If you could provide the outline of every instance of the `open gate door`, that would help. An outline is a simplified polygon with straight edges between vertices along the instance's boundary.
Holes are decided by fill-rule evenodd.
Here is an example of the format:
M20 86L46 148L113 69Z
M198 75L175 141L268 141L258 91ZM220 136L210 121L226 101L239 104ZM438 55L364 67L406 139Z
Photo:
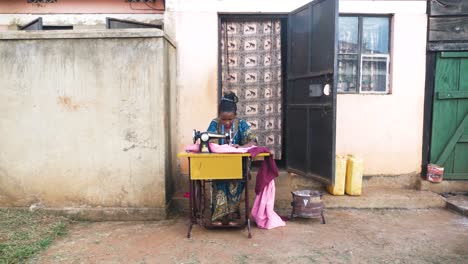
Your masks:
M286 108L286 136L287 168L290 172L315 178L330 183L334 183L336 106L336 86L335 77L337 44L338 0L315 0L291 12L288 17L288 50Z

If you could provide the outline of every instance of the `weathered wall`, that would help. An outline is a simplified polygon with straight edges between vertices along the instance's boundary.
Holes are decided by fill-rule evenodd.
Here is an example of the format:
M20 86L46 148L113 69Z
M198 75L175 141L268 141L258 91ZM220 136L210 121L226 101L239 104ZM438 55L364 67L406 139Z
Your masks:
M0 77L0 179L0 206L27 206L38 201L48 207L142 207L160 209L161 215L166 211L166 178L170 171L170 119L169 112L170 90L173 85L168 79L176 74L174 66L168 62L175 57L174 46L166 39L161 31L154 29L137 29L133 30L112 30L88 32L26 32L4 33L0 35Z

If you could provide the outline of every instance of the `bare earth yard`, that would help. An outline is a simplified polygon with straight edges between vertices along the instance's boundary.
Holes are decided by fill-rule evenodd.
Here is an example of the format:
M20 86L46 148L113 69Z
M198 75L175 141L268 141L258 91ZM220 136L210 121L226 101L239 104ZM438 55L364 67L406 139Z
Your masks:
M297 219L287 222L286 227L269 230L261 230L253 227L253 239L247 239L247 230L207 230L194 225L192 240L186 238L188 219L184 216L176 216L169 220L153 222L79 222L72 225L67 236L59 239L44 252L29 261L31 263L468 263L468 218L443 209L419 210L336 210L326 210L327 224L323 225L316 219Z

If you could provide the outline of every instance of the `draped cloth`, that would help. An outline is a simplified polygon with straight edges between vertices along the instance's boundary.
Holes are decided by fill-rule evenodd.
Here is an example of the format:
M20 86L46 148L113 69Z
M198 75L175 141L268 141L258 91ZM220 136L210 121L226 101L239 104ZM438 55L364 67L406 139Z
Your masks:
M278 170L272 154L264 159L261 166L258 170L255 189L256 195L255 201L251 211L251 214L256 223L259 228L270 229L282 226L285 226L285 222L281 218L274 210L275 194L275 184L274 180L278 175ZM268 148L262 147L255 147L248 150L252 157L254 157L260 153L270 152Z
M285 222L281 218L274 210L275 192L275 184L274 180L271 180L256 197L251 213L252 217L255 221L258 227L265 229L270 229L278 227L285 226Z

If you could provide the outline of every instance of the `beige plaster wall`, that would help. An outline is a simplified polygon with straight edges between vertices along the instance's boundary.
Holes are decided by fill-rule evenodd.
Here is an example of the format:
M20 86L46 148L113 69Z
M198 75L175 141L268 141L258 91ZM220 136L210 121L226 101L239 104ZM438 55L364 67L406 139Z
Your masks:
M382 174L387 175L420 172L421 166L425 80L426 42L426 30L427 20L424 3L412 3L417 5L412 8L404 3L399 4L382 2L378 7L371 7L375 3L369 4L369 12L386 14L390 11L393 15L392 24L391 51L391 74L390 78L391 94L385 95L356 95L344 94L338 95L337 104L337 154L351 153L363 157L365 164L365 174L371 175ZM358 5L344 5L339 11L353 13L363 8Z
M365 174L403 174L420 171L421 160L422 128L425 68L425 40L426 30L425 1L340 1L340 13L385 14L393 15L392 26L391 95L359 95L339 94L337 101L337 153L352 153L362 157L365 162ZM218 13L283 13L291 11L309 1L206 1L202 2L189 0L179 1L168 1L168 9L165 23L173 24L176 29L174 37L178 46L178 60L179 74L177 79L180 98L178 118L180 122L177 141L178 151L183 150L183 146L191 142L191 129L205 130L210 120L216 115L217 99L217 73ZM180 165L182 172L187 173L187 163L181 160Z

